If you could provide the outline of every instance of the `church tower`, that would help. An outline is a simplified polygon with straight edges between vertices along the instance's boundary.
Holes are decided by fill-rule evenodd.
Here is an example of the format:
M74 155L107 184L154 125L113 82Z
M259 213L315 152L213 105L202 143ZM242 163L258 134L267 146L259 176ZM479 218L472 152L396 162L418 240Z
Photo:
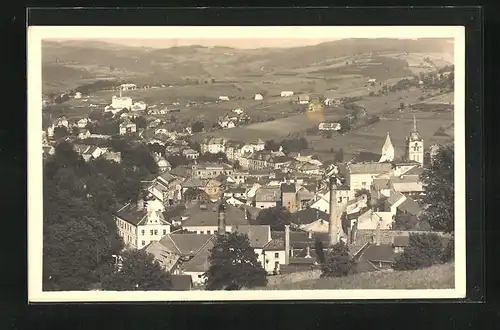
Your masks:
M394 160L395 150L392 144L389 133L388 131L387 136L385 142L382 148L382 153L379 162L391 162Z
M424 143L423 139L419 134L417 130L416 120L414 115L413 122L413 129L410 134L410 136L406 138L406 157L408 161L415 161L423 165L424 161Z

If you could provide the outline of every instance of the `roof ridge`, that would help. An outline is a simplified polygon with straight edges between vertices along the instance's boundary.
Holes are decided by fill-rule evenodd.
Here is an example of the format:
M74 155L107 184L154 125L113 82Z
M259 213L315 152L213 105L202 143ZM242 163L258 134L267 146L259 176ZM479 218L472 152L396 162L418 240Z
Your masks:
M169 233L168 237L171 241L174 246L177 250L180 255L182 255L182 252L181 251L175 242L172 238L170 234Z

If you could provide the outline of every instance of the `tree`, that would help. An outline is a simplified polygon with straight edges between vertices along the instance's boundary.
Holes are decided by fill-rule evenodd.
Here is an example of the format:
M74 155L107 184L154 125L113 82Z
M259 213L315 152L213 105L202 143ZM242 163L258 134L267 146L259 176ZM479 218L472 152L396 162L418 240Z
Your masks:
M441 262L446 263L454 260L454 239L453 235L444 248L443 252L441 256Z
M374 96L374 94L375 96L374 91L370 91L369 94L369 96Z
M147 127L147 122L146 118L142 117L143 116L139 116L132 119L133 123L135 123L137 128L143 129Z
M440 236L434 233L426 233L424 234L410 234L409 239L409 243L401 254L396 257L393 267L396 270L412 270L429 267L436 263L440 262L442 256L443 250L442 240Z
M92 120L96 120L97 121L102 119L104 113L103 112L103 111L96 109L94 109L89 113L88 118Z
M256 219L257 223L264 225L269 225L271 228L271 230L278 231L285 231L285 225L289 225L291 222L291 213L286 209L282 207L272 207L270 208L264 209L260 211Z
M280 147L280 144L273 140L269 140L265 142L265 144L264 149L270 151L278 151Z
M198 133L203 131L204 130L204 126L203 122L199 121L195 121L191 126L192 133Z
M416 230L416 229L418 222L418 218L415 216L410 214L404 213L402 213L395 216L392 228L394 230L401 230L405 231Z
M57 140L61 139L65 137L69 136L70 133L68 129L64 126L59 126L55 127L53 132L54 134L54 138Z
M236 160L233 165L233 169L237 170L241 169L241 165L239 161L237 160Z
M154 258L152 255L142 250L131 250L125 252L120 256L124 259L120 270L114 269L101 275L101 285L104 290L129 291L145 291L154 290L163 291L172 289L171 277Z
M316 236L315 243L315 250L318 262L321 264L324 264L325 262L325 256L324 249L322 241L318 238Z
M354 263L352 259L349 254L349 250L347 244L340 242L332 246L331 250L328 255L326 262L322 266L322 272L321 277L340 277L349 275L352 271Z
M203 275L207 278L206 285L206 290L239 290L243 288L251 288L267 285L267 273L257 259L257 255L251 246L248 235L234 232L218 235L214 244L210 251L209 261L210 265L209 270Z
M358 198L364 195L367 199L367 205L370 205L371 197L371 192L367 189L363 188L361 189L357 189L355 192L355 197Z
M427 222L433 230L454 233L454 149L452 144L448 146L440 146L437 153L433 158L430 167L424 169L420 177L420 179L426 187L426 193L422 200L426 206L420 217L421 220Z

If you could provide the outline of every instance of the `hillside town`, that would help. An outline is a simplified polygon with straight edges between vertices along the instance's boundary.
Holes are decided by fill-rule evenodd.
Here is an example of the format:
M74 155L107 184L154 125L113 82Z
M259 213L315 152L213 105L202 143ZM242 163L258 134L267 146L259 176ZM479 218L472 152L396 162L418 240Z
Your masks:
M413 113L411 127L404 140L395 141L390 129L382 139L374 141L379 147L379 152L358 151L346 157L339 148L331 158L310 151L301 137L284 137L280 142L257 136L252 140L229 138L215 134L219 131L238 128L252 122L252 115L240 107L229 110L208 127L201 118L183 122L175 120L177 111L184 104L150 104L132 99L128 93L150 88L128 82L111 88L113 95L107 104L89 105L90 112L86 116L50 118L42 133L45 168L51 179L50 188L82 190L80 200L86 200L98 210L96 218L109 216L112 221L106 222L108 232L116 231L119 248L105 256L97 239L87 247L101 258L107 258L115 273L125 268L127 254L144 251L171 280L172 290L204 290L212 285L213 255L225 235L240 234L247 238L257 266L264 271L267 283L299 281L324 268L323 251L339 244L346 247L349 260L354 260L353 273L377 273L393 271L394 265L412 241L412 234L436 234L445 246L450 242L450 230L440 229L421 219L428 208L429 186L423 179L425 171L432 168L443 146L426 142L420 132L419 121ZM326 93L319 98L305 93L283 90L278 97L314 113L326 108L344 105L347 98L330 96ZM335 121L319 120L315 129L319 132L342 135L345 119ZM74 99L84 102L88 96L84 92L75 91L59 95L60 99ZM103 290L101 279L92 276L90 290ZM268 95L251 93L247 96L255 101L263 101ZM73 188L63 188L65 175L76 182ZM352 117L361 118L368 112L357 106ZM429 85L449 76L447 71L438 75ZM229 96L220 95L214 103L231 101ZM420 88L428 82L416 79L413 88ZM72 166L75 174L61 173L62 169ZM199 131L209 133L199 139L194 138ZM375 86L377 79L368 79L367 86ZM135 285L138 290L148 285L138 281ZM58 276L52 274L47 276L48 283ZM80 160L70 161L71 153ZM184 106L197 107L195 101ZM78 174L81 170L94 174ZM60 201L68 197L57 195Z

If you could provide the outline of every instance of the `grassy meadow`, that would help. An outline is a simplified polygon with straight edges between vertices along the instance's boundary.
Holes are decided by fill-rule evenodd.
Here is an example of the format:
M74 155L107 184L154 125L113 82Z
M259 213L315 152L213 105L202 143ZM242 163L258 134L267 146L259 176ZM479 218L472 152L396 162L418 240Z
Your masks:
M315 280L309 280L300 282L283 284L257 289L261 290L328 290L339 289L343 290L350 289L430 289L453 289L455 286L454 276L455 278L454 263L448 263L414 271L382 272L373 272L356 274L344 277L336 278L322 278Z

